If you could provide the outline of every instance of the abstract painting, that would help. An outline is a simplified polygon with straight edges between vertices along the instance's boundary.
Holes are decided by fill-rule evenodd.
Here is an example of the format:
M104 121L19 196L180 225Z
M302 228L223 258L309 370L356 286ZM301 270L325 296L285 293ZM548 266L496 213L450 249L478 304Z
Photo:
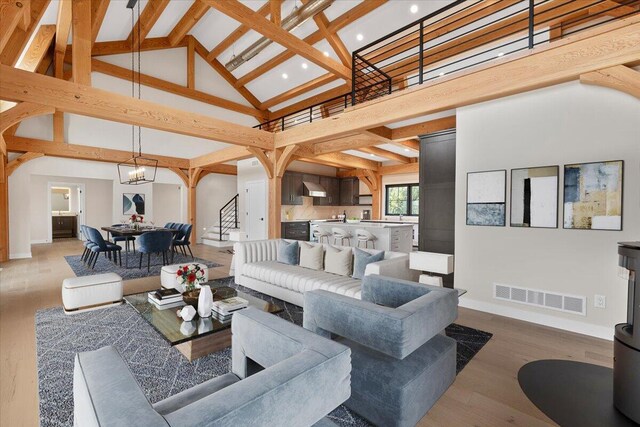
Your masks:
M511 169L511 205L510 226L517 227L558 228L558 190L559 166L549 166L518 169Z
M466 221L467 225L492 226L504 226L506 221L506 170L496 170L498 171L472 172L467 174L467 212Z
M123 193L123 215L130 215L134 214L145 215L145 195L137 193Z
M622 230L623 169L623 161L607 161L599 162L565 165L564 170L564 229Z

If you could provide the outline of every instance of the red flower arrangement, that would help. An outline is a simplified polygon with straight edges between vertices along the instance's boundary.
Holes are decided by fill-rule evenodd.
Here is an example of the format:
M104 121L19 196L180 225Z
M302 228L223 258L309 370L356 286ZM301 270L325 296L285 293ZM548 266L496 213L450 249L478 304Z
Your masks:
M177 270L176 274L177 282L185 287L186 291L195 289L196 284L205 282L204 272L201 267L197 264L190 264L188 265L182 266Z

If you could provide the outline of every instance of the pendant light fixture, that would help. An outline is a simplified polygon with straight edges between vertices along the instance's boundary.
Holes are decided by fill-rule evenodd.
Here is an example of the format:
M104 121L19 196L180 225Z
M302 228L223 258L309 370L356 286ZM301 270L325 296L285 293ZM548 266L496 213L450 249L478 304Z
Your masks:
M142 131L140 126L137 126L137 155L135 150L136 136L136 126L132 124L132 158L125 162L117 164L120 183L128 185L136 185L155 182L158 160L142 157L141 140ZM137 6L137 31L140 35L140 2L137 0L129 0L126 7L131 9L132 34L136 28L134 8ZM131 81L132 97L135 97L135 47L132 42L131 51ZM140 79L141 69L141 38L137 36L138 44L138 59L137 63L138 73L138 91L137 98L141 99L141 83Z

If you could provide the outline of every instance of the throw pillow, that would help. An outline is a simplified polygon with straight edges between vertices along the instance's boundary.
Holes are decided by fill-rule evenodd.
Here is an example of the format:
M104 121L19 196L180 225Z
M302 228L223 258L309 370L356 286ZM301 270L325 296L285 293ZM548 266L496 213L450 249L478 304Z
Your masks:
M367 252L357 248L355 248L355 257L353 273L353 278L358 279L362 279L364 275L367 264L380 261L384 259L385 251L375 254L371 254Z
M328 245L325 254L325 271L331 273L344 276L350 276L352 271L352 248L339 249Z
M315 270L323 270L323 245L314 245L304 242L300 242L300 255L299 266Z
M279 243L277 257L277 261L284 264L297 265L299 261L299 248L298 241L289 242L282 240Z

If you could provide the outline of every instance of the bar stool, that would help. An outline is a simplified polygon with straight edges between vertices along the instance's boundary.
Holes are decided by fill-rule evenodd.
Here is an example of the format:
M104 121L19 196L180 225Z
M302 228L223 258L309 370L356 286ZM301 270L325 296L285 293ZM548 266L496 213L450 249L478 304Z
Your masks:
M338 240L340 240L340 245L344 245L344 240L347 240L348 244L348 246L351 246L351 239L352 235L347 231L344 229L336 227L333 227L331 230L333 234L334 244L337 244Z
M368 243L371 242L372 244L373 249L375 249L375 240L377 239L373 234L366 230L362 229L356 229L355 234L356 234L357 242L357 247L360 247L361 243L364 243L364 247L368 249Z
M330 234L328 231L320 229L316 229L314 232L314 236L315 240L322 244L322 238L326 238L326 243L328 244L330 243L329 236L330 238Z

